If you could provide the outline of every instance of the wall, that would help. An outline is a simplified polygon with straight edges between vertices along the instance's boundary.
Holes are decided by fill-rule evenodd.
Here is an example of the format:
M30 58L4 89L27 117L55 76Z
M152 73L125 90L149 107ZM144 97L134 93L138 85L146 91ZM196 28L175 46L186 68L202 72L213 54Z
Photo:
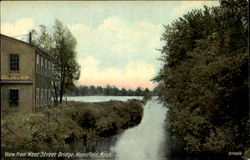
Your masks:
M1 85L1 112L12 111L30 112L32 111L32 106L33 106L32 102L33 100L33 96L31 96L33 91L32 91L33 86L30 84L3 84L5 85ZM19 91L19 106L17 107L10 107L9 104L9 90L11 89L18 89Z
M35 51L34 47L24 42L23 42L1 35L1 108L4 110L11 110L30 111L34 110L35 99L34 97L35 93L34 87L35 81ZM15 109L9 107L9 89L10 89L13 88L19 89L19 108ZM10 55L11 53L15 54L19 54L19 71L10 71ZM29 81L28 85L20 82L22 81ZM2 82L4 81L8 81L8 83ZM19 84L15 83L17 82L21 84Z

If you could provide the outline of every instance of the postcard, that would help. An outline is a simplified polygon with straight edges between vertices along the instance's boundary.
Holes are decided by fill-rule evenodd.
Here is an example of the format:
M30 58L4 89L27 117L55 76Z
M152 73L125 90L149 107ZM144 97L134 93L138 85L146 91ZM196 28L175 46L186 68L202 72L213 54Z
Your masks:
M21 159L106 160L207 160L242 159L249 160L250 156L249 126L248 53L248 0L222 0L220 1L1 1L1 54L0 58L1 135L1 159Z

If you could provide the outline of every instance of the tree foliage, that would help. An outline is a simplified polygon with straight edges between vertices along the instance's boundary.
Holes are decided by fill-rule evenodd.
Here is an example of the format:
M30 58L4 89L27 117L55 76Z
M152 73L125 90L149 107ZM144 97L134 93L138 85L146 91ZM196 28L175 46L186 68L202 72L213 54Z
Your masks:
M62 98L67 89L68 89L74 85L74 81L79 79L80 75L80 67L76 60L76 46L77 42L75 38L71 33L67 26L58 20L56 20L54 25L52 31L49 31L46 26L40 25L40 31L34 31L33 42L36 46L37 45L50 54L53 59L53 73L52 78L54 89L55 91L53 95L56 103L58 102L58 96L60 99L60 103L62 102Z
M95 86L91 85L93 86L76 86L70 89L66 94L70 96L90 96L94 95L111 96L147 96L147 97L151 95L151 91L147 88L143 89L140 87L139 87L135 90L130 90L132 89L127 90L126 88L122 88L120 89L115 86L112 86L108 85L105 87L99 86Z
M164 64L155 80L158 84L156 89L161 100L170 107L168 114L170 121L170 129L172 134L185 144L185 150L190 152L209 151L220 152L218 151L246 150L249 145L248 133L249 126L247 126L249 117L248 96L248 1L244 0L227 0L221 2L221 6L209 8L205 6L203 10L193 10L182 17L176 20L170 25L165 26L165 31L162 35L162 39L165 43L161 50L162 57L161 58Z

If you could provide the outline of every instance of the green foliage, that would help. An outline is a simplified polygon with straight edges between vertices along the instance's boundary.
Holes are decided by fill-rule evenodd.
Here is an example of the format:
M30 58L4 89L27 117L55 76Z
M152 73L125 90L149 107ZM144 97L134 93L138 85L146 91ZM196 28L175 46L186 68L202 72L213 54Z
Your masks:
M81 135L81 128L75 124L72 120L67 117L62 117L55 114L50 117L50 118L46 115L41 113L33 114L27 114L25 115L18 113L11 115L7 116L3 121L1 130L2 138L2 143L4 147L29 148L36 148L47 147L52 148L50 147L60 148L65 147L69 138L71 138L73 142L77 140Z
M148 88L143 89L139 87L135 90L128 90L124 88L120 89L115 86L111 86L107 85L106 87L96 86L76 86L71 88L66 94L70 96L85 96L98 95L115 96L149 96L151 92Z
M248 160L250 157L250 148L248 148L244 153L243 158L244 160Z
M98 134L103 137L107 137L108 135L112 135L116 134L118 130L118 126L117 125L112 119L113 118L103 118L99 120L97 124L97 128L96 129Z
M77 41L68 28L68 27L58 20L56 20L51 33L44 25L40 26L40 31L33 31L33 41L32 43L38 46L43 49L48 53L49 53L53 60L53 67L52 78L53 84L55 91L54 97L56 104L58 100L58 93L60 98L60 104L62 101L62 97L65 93L65 91L74 86L74 81L79 79L80 75L80 67L75 59L77 54L76 49Z
M227 135L226 131L221 128L215 128L215 130L210 131L210 133L208 137L206 137L205 142L203 145L205 150L211 151L218 152L222 151L225 147L229 145L229 143L226 139L229 137L226 137Z
M96 126L96 118L97 120L96 112L92 111L94 110L90 110L87 108L83 111L78 113L77 118L76 116L76 120L80 127L85 128L95 128Z
M1 141L2 147L8 148L37 149L41 148L45 149L52 148L58 149L59 148L64 148L70 144L83 140L87 141L110 136L120 132L124 129L139 124L142 118L143 111L141 101L132 100L128 102L124 102L114 101L98 103L90 103L70 102L67 104L62 104L55 108L46 110L41 113L14 113L7 115L1 119Z
M225 152L244 149L249 145L248 137L249 127L247 127L249 110L248 103L248 43L248 12L247 1L231 0L227 0L222 2L220 7L209 8L205 6L203 10L194 10L186 14L182 17L174 21L171 25L165 26L165 31L162 35L162 39L165 43L161 50L162 56L161 60L164 64L155 80L158 84L155 90L157 91L160 98L166 105L170 107L168 114L170 121L169 126L172 134L178 137L180 141L184 142L186 151L191 152L209 151L216 152L225 151Z

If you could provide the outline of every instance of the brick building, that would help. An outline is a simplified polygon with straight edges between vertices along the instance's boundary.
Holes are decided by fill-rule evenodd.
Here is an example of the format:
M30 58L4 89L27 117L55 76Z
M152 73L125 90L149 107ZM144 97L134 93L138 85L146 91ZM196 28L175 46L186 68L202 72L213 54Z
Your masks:
M0 47L1 51L0 60L0 96L1 112L16 111L30 112L35 111L41 110L41 109L52 105L51 82L51 73L53 66L51 61L51 57L45 52L39 48L29 43L24 42L1 34L1 43Z

